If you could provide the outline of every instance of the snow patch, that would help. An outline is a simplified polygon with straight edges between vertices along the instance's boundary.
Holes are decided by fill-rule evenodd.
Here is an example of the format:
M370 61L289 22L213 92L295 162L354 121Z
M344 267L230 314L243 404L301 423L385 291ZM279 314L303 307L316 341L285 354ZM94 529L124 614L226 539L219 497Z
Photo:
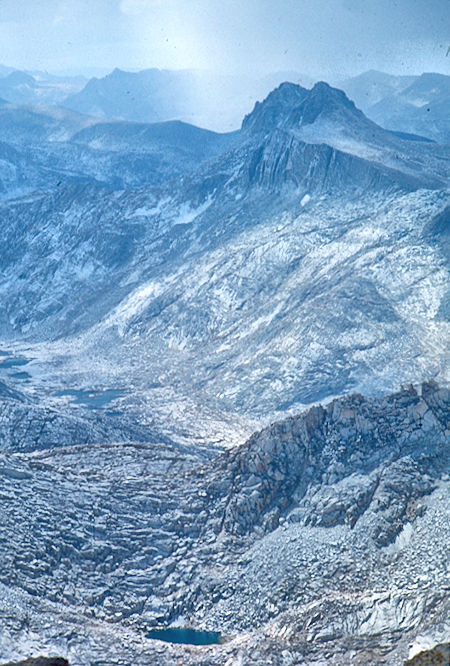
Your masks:
M398 535L395 540L386 550L391 554L397 553L407 546L411 540L413 533L413 527L411 523L407 523L403 529Z
M157 204L149 207L145 206L140 206L142 207L137 208L131 213L126 217L129 218L143 216L151 216L159 214L164 206L170 201L170 197L167 197L159 200Z
M123 335L128 324L137 314L143 311L151 299L159 296L163 291L163 285L160 283L151 282L139 288L133 292L119 304L107 319L103 323L104 326L110 326L114 325L118 327L119 334Z
M422 652L433 649L440 641L446 640L445 636L439 639L428 636L422 636L417 638L415 643L410 647L408 658L409 660L414 658L414 657Z
M408 103L417 108L421 108L430 104L430 102L427 98L408 98Z
M302 207L306 205L311 200L311 196L309 194L305 194L301 200L300 204L301 204Z
M189 203L184 204L179 208L178 216L173 219L173 225L184 225L192 223L194 219L200 215L208 209L212 202L212 198L213 197L209 196L204 203L196 208L191 208Z

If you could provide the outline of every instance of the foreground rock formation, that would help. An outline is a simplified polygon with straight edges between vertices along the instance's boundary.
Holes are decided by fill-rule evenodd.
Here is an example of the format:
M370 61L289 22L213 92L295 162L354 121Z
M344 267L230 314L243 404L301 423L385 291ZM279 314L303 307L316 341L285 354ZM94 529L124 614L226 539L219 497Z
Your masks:
M3 666L69 666L69 662L65 659L60 657L47 657L39 656L41 657L32 658L24 660L19 662L4 664Z
M430 649L421 651L421 652L412 658L405 662L405 666L448 666L450 663L450 643L444 643L446 644L437 645Z
M407 658L410 645L422 635L438 639L449 630L448 544L449 540L450 403L448 390L430 381L418 389L410 387L385 398L345 397L274 424L251 437L245 445L218 455L166 443L87 444L34 451L23 442L19 452L5 451L0 460L2 514L0 528L1 568L0 653L5 658L50 650L65 654L75 666L102 659L111 664L267 664L322 663L399 664ZM220 645L199 647L166 644L145 638L149 628L174 624L221 632Z

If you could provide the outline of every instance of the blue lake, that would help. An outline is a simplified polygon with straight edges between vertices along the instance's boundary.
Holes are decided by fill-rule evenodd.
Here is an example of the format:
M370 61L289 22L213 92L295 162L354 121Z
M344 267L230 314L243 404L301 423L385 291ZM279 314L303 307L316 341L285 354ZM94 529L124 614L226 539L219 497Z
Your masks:
M207 632L184 628L169 628L167 629L153 630L147 633L147 638L154 639L171 643L198 645L205 645L218 644L220 641L220 633L216 632Z
M73 398L75 403L85 406L89 409L101 409L107 406L109 403L125 394L125 389L88 390L78 389L67 389L53 394L56 396L69 396Z
M27 359L23 357L17 357L9 356L0 360L0 368L5 369L12 368L17 366L21 366L25 365L29 363L31 359Z
M30 379L31 375L27 372L23 371L24 372L18 372L10 374L9 376L14 379L19 380L26 380Z

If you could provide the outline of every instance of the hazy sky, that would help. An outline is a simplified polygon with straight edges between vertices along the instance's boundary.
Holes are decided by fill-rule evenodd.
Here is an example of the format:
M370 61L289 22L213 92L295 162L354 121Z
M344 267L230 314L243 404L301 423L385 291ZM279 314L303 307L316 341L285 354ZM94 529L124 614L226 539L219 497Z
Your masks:
M292 70L318 77L334 79L372 69L396 73L417 73L435 71L450 74L450 0L0 0L0 63L20 68L91 73L93 67L108 71L117 66L123 69L166 68L200 68L232 73L241 72L257 75L280 70Z

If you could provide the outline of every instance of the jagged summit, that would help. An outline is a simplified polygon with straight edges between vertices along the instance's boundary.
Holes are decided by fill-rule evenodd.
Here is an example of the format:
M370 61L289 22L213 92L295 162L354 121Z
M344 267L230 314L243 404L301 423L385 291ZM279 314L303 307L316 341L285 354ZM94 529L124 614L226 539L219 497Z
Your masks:
M315 84L304 101L304 105L309 108L314 107L318 112L329 111L336 108L345 108L352 111L357 111L355 105L347 96L345 92L337 88L334 88L324 81L320 81Z
M278 127L290 128L313 123L320 116L329 115L338 113L356 116L360 119L364 117L342 90L335 88L320 80L310 91L298 85L286 82L271 92L263 102L257 102L252 112L243 119L242 130L252 132L269 131Z
M280 125L290 111L301 103L308 94L308 90L296 84L287 82L283 83L270 93L263 102L256 102L253 111L244 118L242 125L243 130L255 132L272 129Z

